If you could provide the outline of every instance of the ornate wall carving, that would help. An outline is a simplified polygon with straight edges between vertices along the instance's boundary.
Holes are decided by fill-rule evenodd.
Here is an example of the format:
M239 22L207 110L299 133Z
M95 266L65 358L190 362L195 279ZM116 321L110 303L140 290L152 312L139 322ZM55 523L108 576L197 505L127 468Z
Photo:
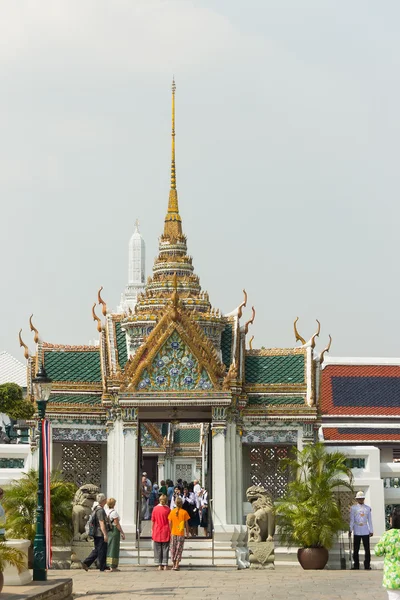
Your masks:
M293 447L292 445L282 446L257 445L250 447L249 451L250 465L250 478L253 486L261 486L271 495L274 500L283 496L286 491L289 479L288 472L282 468L282 459L287 458Z
M74 483L79 487L85 484L89 483L100 486L101 480L101 444L66 444L62 443L62 469L65 480Z
M53 428L52 431L53 442L95 442L99 443L107 441L107 434L105 429L71 428Z
M298 431L294 429L274 429L267 428L263 429L253 429L244 431L242 439L243 443L248 444L258 444L256 443L265 444L288 443L297 444Z

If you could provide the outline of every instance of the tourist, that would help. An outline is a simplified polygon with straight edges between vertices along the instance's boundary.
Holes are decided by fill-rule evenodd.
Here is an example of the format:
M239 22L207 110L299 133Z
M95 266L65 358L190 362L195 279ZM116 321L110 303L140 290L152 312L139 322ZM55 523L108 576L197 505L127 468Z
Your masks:
M179 487L177 485L174 489L174 492L172 498L171 497L170 508L171 510L175 508L176 506L176 500L179 498L181 498L181 491Z
M4 490L0 487L0 541L5 541L5 532L6 516L5 511L1 503L3 499L4 494Z
M370 554L370 539L373 535L373 531L371 513L371 508L364 504L365 500L364 492L360 491L356 493L356 504L351 507L350 514L350 520L349 537L354 533L353 570L359 570L359 552L361 541L362 540L365 553L364 568L366 570L370 570L371 555Z
M158 570L167 570L168 564L169 550L170 536L171 536L168 517L170 510L167 504L168 500L166 495L161 495L159 504L154 509L151 516L152 526L152 530L151 534L154 542L154 560L156 565L158 565Z
M198 528L200 524L200 520L199 515L196 504L196 498L195 494L193 490L193 484L189 484L188 487L183 489L183 494L182 499L183 503L182 508L188 513L190 518L188 523L189 527L189 532L192 537L196 537L198 534Z
M178 487L181 492L183 491L183 483L181 478L179 478L176 483L175 487Z
M141 520L147 520L150 518L149 511L149 498L151 491L151 487L146 483L149 481L146 476L146 474L142 475L141 490Z
M383 585L386 589L388 594L388 600L400 600L400 508L396 507L392 512L390 519L391 529L385 532L380 540L375 547L375 556L384 556L384 564Z
M209 525L208 512L208 493L206 489L202 489L201 496L201 515L200 526L203 528L205 537L208 537L208 529Z
M200 508L200 503L201 487L199 481L200 480L195 479L193 483L193 490L195 494L196 498L196 502L197 508Z
M147 472L143 472L142 475L146 480L146 485L151 491L152 487L152 483L148 477Z
M108 571L111 569L106 565L107 547L109 528L108 519L104 509L106 502L106 496L100 492L96 498L97 504L92 514L94 523L94 548L88 557L81 563L84 570L87 571L94 561L97 560L98 567L101 572Z
M174 488L173 481L169 479L166 483L167 483L167 488L168 504L172 503L171 502L174 491Z
M160 484L159 495L159 496L163 495L167 495L168 491L167 485L165 480L161 480Z
M152 512L155 506L158 504L159 500L159 489L158 484L155 483L149 496L149 518L151 519Z
M125 540L125 535L121 527L119 514L115 509L116 500L110 497L107 501L107 507L106 512L111 528L108 537L107 556L106 563L108 567L110 567L112 571L119 571L118 567L120 550L120 539Z
M187 537L189 534L188 521L190 517L188 513L182 507L183 504L181 496L176 499L176 507L169 513L168 518L170 526L171 535L170 546L171 557L173 564L173 570L179 570L179 564L181 560L185 536L185 531Z

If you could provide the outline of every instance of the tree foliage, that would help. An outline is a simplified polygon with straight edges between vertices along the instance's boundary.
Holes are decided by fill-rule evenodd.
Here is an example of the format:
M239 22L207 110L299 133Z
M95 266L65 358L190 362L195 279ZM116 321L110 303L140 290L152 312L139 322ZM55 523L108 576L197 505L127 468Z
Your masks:
M337 493L340 487L353 490L352 484L353 478L351 470L346 463L347 456L340 452L328 452L325 446L320 443L305 446L303 450L297 450L294 458L285 459L284 465L289 471L291 478L287 493L277 508L277 520L282 541L289 546L306 547L324 547L329 549L332 545L338 532L347 529L348 525L342 518Z
M6 513L6 537L16 539L21 538L28 539L33 543L36 530L36 516L38 485L38 472L33 469L23 475L21 479L13 481L9 488L5 490L3 503ZM74 483L64 482L61 471L52 471L51 476L51 510L52 536L67 543L72 537L72 500L77 489Z
M28 419L32 417L34 413L34 406L30 401L23 398L23 392L21 387L14 383L6 383L0 385L0 412L6 414L12 419L18 420L19 419Z

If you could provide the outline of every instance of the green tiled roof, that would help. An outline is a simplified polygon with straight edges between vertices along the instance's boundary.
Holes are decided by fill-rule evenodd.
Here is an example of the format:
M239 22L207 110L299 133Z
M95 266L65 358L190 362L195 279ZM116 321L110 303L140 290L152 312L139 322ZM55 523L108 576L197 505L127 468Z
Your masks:
M249 397L248 405L303 405L305 404L305 397L276 396L276 397L257 395L253 395Z
M246 383L257 384L300 383L304 383L305 378L304 373L304 354L289 354L287 355L274 355L270 356L252 355L247 355L245 361L245 377Z
M122 331L121 327L121 323L117 321L115 324L116 334L116 340L118 352L119 364L122 370L124 368L126 363L128 359L127 354L126 335L124 331Z
M51 394L49 401L50 404L59 404L63 403L74 404L80 404L97 405L101 403L101 395L85 394Z
M221 340L222 359L224 364L228 367L230 366L232 359L231 355L232 351L232 326L229 322L226 326L222 333Z
M194 428L192 429L179 429L174 432L174 443L199 443L200 439L200 428Z
M48 350L44 352L44 365L48 376L55 381L97 382L101 381L100 351L68 351L70 350L60 351Z

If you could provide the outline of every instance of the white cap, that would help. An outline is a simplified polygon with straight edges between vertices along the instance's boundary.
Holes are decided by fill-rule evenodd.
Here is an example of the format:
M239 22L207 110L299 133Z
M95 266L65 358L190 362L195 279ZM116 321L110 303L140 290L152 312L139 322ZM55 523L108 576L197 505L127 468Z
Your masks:
M358 491L356 495L356 499L365 499L365 495L363 491Z

